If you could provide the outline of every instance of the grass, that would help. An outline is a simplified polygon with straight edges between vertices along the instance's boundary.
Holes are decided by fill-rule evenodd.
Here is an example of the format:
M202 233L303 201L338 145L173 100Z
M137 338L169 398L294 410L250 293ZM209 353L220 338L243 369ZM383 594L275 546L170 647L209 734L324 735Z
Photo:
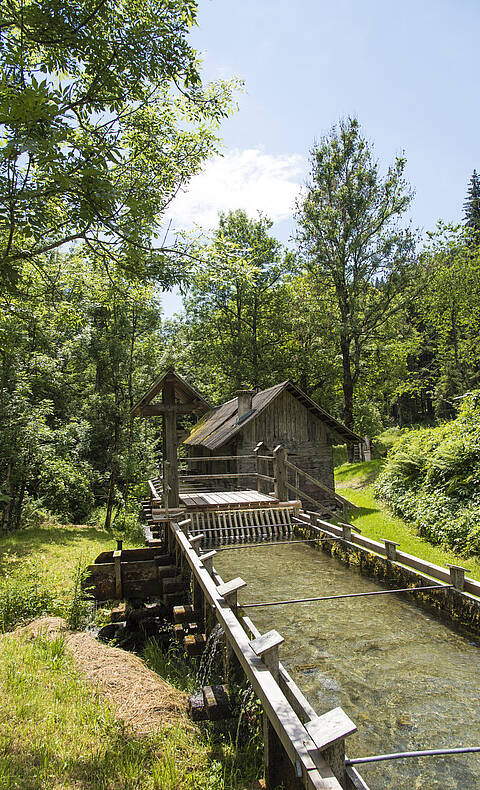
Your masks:
M384 464L383 458L367 462L341 465L335 469L336 488L341 495L357 506L358 510L351 510L350 521L361 530L363 535L376 540L388 539L398 542L402 551L418 556L430 562L441 566L449 563L462 565L468 569L468 575L480 581L480 559L472 557L465 557L430 543L418 535L408 523L390 513L387 506L375 499L371 486Z
M91 527L47 524L41 527L23 529L1 536L0 541L0 630L4 631L27 619L43 614L48 614L66 617L74 625L80 621L79 600L80 596L79 581L82 567L92 562L101 551L110 550L115 547L115 539L110 533Z
M9 634L0 640L0 790L75 790L80 787L86 790L163 790L220 790L224 787L221 765L211 761L208 748L197 733L178 726L166 728L150 737L138 737L117 720L108 704L90 687L84 684L74 668L62 636L49 641L46 637L29 640L22 636Z

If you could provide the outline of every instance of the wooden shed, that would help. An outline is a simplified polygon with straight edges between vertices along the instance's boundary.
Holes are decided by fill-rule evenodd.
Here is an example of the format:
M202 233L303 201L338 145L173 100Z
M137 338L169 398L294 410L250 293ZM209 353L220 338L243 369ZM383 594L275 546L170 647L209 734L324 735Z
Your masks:
M238 391L236 397L206 413L194 427L184 442L193 456L205 456L204 473L254 471L253 461L244 460L208 463L208 459L217 456L232 455L236 456L251 455L260 441L271 451L280 443L284 446L293 462L330 489L334 491L334 469L332 445L358 442L362 439L323 409L292 382L288 380L264 390L256 391L244 389ZM308 493L311 486L307 483L301 487Z

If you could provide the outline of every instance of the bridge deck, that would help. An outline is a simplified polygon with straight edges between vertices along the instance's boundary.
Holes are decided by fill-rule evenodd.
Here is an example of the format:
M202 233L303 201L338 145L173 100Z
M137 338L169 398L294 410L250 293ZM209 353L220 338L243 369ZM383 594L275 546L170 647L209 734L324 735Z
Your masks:
M245 508L266 506L278 503L278 499L266 494L261 493L257 491L248 489L241 491L229 491L195 492L191 491L187 492L180 492L180 501L188 509L219 509L226 510L232 508Z

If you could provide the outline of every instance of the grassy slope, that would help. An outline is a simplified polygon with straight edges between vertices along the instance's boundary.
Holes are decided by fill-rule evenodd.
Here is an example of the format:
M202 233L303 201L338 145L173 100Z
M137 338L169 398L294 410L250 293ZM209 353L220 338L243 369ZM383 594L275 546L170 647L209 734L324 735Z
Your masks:
M93 561L100 551L115 549L115 541L111 534L95 528L53 524L37 528L23 529L0 537L0 630L10 630L18 622L45 613L69 618L75 595L75 572Z
M179 728L168 728L152 737L139 737L125 731L106 702L84 683L74 668L61 639L51 644L41 637L31 641L12 633L0 637L0 790L79 790L195 790L244 790L258 785L252 781L257 769L256 762L250 753L255 744L237 748L227 739L210 743L208 732L201 735ZM14 627L15 622L29 619L43 613L66 616L73 591L73 579L79 562L83 565L93 561L100 552L114 548L115 541L111 534L89 527L47 525L38 529L28 529L0 537L0 631L6 606L11 614L6 630ZM184 687L185 664L173 662L173 656L156 656L147 663L178 688Z
M379 459L368 462L352 464L344 464L336 468L335 473L336 486L339 493L358 507L359 511L352 511L350 515L351 522L362 530L362 534L375 540L390 539L399 543L401 550L418 556L430 562L440 565L456 563L466 567L471 577L480 580L480 560L476 558L465 558L434 545L421 538L406 522L390 513L386 506L376 500L373 494L372 485L381 468L383 461Z
M189 790L219 787L219 767L209 760L208 750L195 732L186 731L179 726L164 728L153 736L137 736L116 719L111 708L92 688L85 684L75 670L70 655L66 652L63 637L58 637L51 641L41 636L31 641L20 635L8 634L0 639L0 789L21 788L25 790L105 790Z

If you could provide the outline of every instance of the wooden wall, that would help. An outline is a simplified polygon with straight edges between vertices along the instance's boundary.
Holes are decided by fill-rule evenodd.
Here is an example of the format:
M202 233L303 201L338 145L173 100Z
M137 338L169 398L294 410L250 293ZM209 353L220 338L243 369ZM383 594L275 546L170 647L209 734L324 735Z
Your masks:
M229 455L247 455L252 454L257 444L263 440L271 453L277 445L282 444L286 449L292 462L333 490L334 485L332 441L324 423L320 420L292 395L285 390L256 417L248 422L229 442L211 452L200 446L189 447L189 454L194 455L218 456ZM204 472L213 473L255 471L255 461L223 462L199 464ZM300 488L315 498L323 500L325 498L314 485L301 478ZM229 488L256 488L257 484L255 478L247 478L237 481L230 481ZM295 484L295 476L291 473L290 482ZM274 474L271 466L267 474Z
M253 451L258 442L263 441L271 451L280 443L286 448L292 462L309 473L330 488L334 489L333 458L332 443L325 424L289 393L284 391L255 418L249 422L238 436L237 450L239 455L249 454ZM319 491L303 478L300 483L301 489L318 498ZM293 477L290 482L294 483Z

